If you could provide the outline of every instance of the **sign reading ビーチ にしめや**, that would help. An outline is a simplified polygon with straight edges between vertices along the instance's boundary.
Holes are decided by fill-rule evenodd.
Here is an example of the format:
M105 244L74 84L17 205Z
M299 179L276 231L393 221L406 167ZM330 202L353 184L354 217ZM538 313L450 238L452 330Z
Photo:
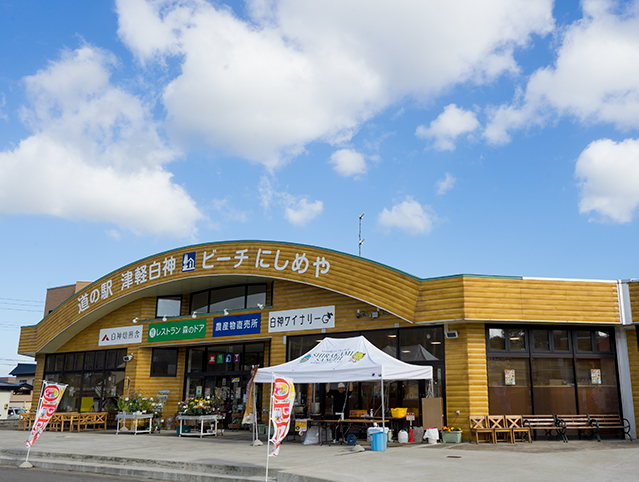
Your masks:
M186 273L199 275L224 270L240 270L244 268L256 269L261 271L290 272L300 275L318 278L328 273L331 267L330 262L323 256L307 256L306 252L283 255L280 250L267 249L252 246L241 249L219 246L214 249L188 252L178 256L160 256L127 268L112 277L92 285L77 296L78 314L88 312L97 304L107 301L121 293L142 288L154 283Z

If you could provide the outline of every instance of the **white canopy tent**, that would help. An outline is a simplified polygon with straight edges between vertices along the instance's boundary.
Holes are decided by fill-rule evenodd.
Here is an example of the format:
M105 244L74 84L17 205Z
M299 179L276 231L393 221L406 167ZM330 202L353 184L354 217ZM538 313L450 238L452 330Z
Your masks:
M363 336L348 338L325 338L318 345L302 356L294 360L280 365L258 369L255 379L256 383L270 383L279 375L290 379L295 383L318 383L372 381L380 381L381 385L382 413L382 423L385 427L384 414L384 402L383 381L422 379L432 380L432 367L412 365L401 361L384 352L376 347Z

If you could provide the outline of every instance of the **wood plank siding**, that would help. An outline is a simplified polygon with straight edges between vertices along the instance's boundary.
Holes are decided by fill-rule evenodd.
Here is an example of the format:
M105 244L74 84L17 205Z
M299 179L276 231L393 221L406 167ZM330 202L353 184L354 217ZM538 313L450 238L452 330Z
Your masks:
M171 390L166 415L172 415L184 391L187 346L241 343L259 340L265 343L265 364L274 365L286 362L285 336L323 334L321 327L312 330L269 333L269 312L330 305L335 305L335 327L325 330L326 334L408 327L415 325L447 325L450 330L458 330L459 338L445 340L446 411L448 423L454 423L456 409L461 412L456 422L468 437L467 416L488 414L485 327L487 323L522 324L584 324L607 325L620 324L617 284L612 282L464 275L423 279L359 257L311 246L263 241L233 241L184 247L145 258L113 271L74 294L35 325L21 328L18 353L36 357L37 367L34 391L34 404L39 395L46 354L105 349L99 346L100 329L127 327L142 329L142 343L111 346L107 348L126 348L134 357L126 366L126 375L131 381L131 387L151 396L161 389ZM148 325L162 321L155 318L157 296L182 295L182 312L171 321L189 318L190 294L214 287L266 282L268 306L258 309L238 310L238 314L261 314L261 333L239 336L213 337L213 322L221 313L201 314L197 317L206 319L206 337L166 342L148 342ZM177 377L150 377L152 347L171 346L179 348ZM628 344L635 410L639 422L639 348L629 335ZM630 292L634 319L639 323L639 283L632 282ZM195 252L195 263L182 266L183 256ZM358 310L379 315L357 317ZM268 406L268 388L264 387L264 404ZM135 278L135 272L144 272L145 276Z
M626 335L629 360L630 373L632 388L633 403L635 416L635 427L639 427L639 333L637 333L639 325L635 325L634 330L629 330ZM629 289L632 317L634 323L639 323L639 282L630 282Z
M446 340L445 370L446 374L446 411L448 423L462 428L464 439L469 439L470 432L468 422L469 415L485 415L489 414L485 332L483 324L475 323L454 326L458 332L458 338ZM460 416L456 415L456 410L460 410Z

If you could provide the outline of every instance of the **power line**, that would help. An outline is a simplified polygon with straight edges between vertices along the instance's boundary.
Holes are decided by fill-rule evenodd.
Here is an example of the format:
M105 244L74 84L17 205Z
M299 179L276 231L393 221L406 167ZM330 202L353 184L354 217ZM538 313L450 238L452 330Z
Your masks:
M8 298L0 297L0 300L11 301L15 301L23 303L36 304L37 304L41 305L45 303L41 300L30 300L20 299Z

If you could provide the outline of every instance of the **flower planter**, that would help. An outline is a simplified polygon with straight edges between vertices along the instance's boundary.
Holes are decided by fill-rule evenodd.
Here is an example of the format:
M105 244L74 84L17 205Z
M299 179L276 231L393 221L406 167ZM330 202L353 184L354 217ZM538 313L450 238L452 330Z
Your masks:
M462 433L461 431L453 431L449 432L442 432L442 441L445 443L461 443L461 439Z

